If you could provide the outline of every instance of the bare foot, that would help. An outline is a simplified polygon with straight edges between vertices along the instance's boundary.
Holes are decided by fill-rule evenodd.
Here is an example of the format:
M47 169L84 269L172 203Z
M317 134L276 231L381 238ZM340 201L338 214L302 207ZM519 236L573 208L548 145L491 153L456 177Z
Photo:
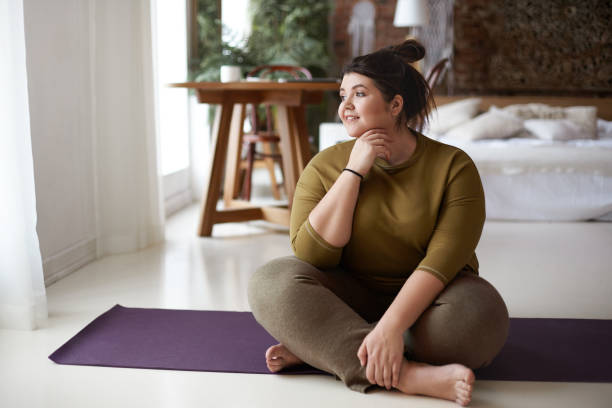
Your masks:
M268 369L272 372L277 372L285 368L303 363L304 362L288 350L285 346L281 344L277 344L268 348L266 352L266 362Z
M420 394L454 401L463 406L470 404L475 377L471 369L459 364L452 364L441 366L433 366L421 363L411 362L405 360L401 369L398 389L407 394Z

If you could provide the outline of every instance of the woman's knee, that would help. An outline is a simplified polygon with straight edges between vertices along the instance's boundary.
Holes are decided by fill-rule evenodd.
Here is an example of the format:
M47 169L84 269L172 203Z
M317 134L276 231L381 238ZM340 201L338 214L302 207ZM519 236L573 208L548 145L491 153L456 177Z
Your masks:
M292 298L292 292L300 276L308 276L314 267L292 256L275 259L258 268L250 279L248 287L248 299L252 310L256 317L263 311L281 307L284 301Z
M460 363L474 369L488 365L499 352L506 341L509 325L508 311L502 298L498 292L489 282L475 275L462 273L441 293L432 306L426 310L413 327L410 334L413 351L418 358L433 364Z

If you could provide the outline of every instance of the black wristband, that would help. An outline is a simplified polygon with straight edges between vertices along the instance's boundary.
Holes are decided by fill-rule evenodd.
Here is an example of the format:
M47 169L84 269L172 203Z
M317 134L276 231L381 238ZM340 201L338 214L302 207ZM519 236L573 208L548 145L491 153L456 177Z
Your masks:
M364 178L364 176L359 173L358 172L348 168L344 168L343 171L347 171L352 173L361 178L362 181Z

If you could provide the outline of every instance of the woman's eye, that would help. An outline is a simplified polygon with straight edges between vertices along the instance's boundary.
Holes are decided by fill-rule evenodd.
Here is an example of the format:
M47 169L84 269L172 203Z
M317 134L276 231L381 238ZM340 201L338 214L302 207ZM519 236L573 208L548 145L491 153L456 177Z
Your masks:
M365 96L365 93L363 92L356 92L356 96Z
M338 96L341 98L339 99L343 101L347 98L345 97L347 96L343 95Z

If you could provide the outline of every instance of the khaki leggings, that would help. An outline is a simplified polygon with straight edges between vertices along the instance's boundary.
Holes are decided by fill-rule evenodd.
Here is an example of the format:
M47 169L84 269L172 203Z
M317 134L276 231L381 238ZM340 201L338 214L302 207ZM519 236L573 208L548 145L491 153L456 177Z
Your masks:
M248 292L249 300L255 318L271 335L302 360L312 366L335 375L353 390L364 392L371 386L357 356L357 352L364 338L373 328L393 300L393 296L378 294L367 288L342 269L321 270L294 257L283 257L272 261L258 269L250 280ZM434 364L460 363L474 369L487 365L499 352L507 337L509 322L507 309L500 295L490 283L473 274L462 271L441 293L404 335L406 359Z

